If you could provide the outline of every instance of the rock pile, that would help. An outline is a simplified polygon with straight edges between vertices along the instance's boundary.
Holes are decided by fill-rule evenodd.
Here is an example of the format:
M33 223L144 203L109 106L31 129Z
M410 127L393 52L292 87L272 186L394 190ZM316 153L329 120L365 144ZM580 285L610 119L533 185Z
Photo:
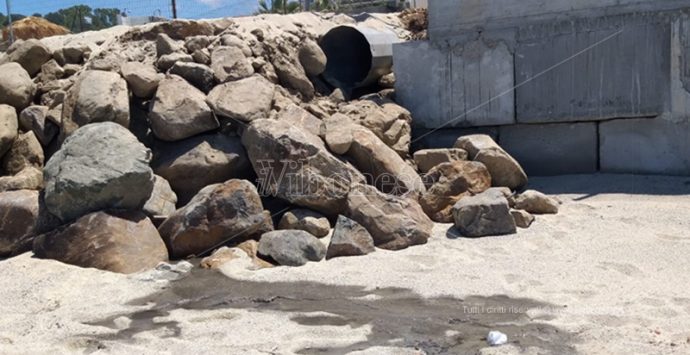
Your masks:
M51 48L39 40L17 41L0 60L0 257L32 249L38 257L54 259L80 266L127 273L149 269L166 260L211 255L202 264L213 269L226 260L240 260L253 269L277 264L295 266L337 257L369 254L377 248L396 250L428 242L434 222L453 223L467 237L515 232L516 226L527 227L534 220L530 213L556 213L559 204L535 191L514 195L528 180L519 164L487 136L462 136L453 149L416 152L410 157L411 114L393 101L391 88L348 101L340 90L330 87L321 78L327 59L318 44L319 36L335 25L355 22L350 17L302 14L212 21L177 21L142 26L97 42L51 41ZM272 214L267 208L272 200L289 207Z

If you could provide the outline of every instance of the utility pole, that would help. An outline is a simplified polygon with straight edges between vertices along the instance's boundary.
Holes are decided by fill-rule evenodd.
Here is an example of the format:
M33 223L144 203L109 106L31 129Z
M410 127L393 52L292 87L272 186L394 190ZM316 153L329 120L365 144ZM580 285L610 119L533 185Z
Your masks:
M14 37L12 21L11 10L11 0L6 0L6 5L8 14L8 18L9 38L9 42L11 45L14 41Z
M172 13L173 19L177 19L177 15L176 0L171 0L172 2Z

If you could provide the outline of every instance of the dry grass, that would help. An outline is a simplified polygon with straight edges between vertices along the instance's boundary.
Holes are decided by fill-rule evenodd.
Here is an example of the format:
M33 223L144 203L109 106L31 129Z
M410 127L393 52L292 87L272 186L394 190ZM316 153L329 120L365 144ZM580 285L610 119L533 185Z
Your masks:
M55 24L42 18L36 17L28 17L14 22L13 23L13 31L16 39L24 39L24 40L32 38L38 39L51 36L68 34L70 31L63 27ZM9 40L9 29L6 27L2 29L3 40Z

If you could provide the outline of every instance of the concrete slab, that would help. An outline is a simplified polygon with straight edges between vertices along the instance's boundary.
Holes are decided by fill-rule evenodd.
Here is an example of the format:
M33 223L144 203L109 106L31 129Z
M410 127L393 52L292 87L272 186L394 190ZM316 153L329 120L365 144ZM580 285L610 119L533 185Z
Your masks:
M667 11L690 8L688 0L534 0L434 0L429 3L429 35L432 40L440 40L466 32L521 26L526 23L563 21L581 18L605 16L654 11Z
M394 45L394 69L396 77L396 100L413 114L415 125L425 128L445 128L501 125L515 123L515 110L514 95L512 91L514 84L514 74L513 55L504 41L490 41L476 40L451 48L440 48L427 41L410 42Z
M448 53L435 46L428 41L412 41L393 45L394 69L396 80L396 101L410 111L414 119L413 123L418 126L432 128L448 116L448 112L450 97L450 84L448 79L450 75L450 57Z
M590 173L597 171L598 158L597 143L598 139L596 123L568 123L562 124L516 125L499 127L499 144L520 163L529 176L543 176L567 174Z
M513 55L504 41L486 41L479 39L454 48L451 52L451 110L445 123L452 127L459 127L497 125L511 124L515 123L514 66Z
M662 119L626 119L600 123L599 131L600 137L600 165L603 172L645 173L650 174L681 175L690 175L690 122L674 122Z
M670 24L662 22L646 22L636 19L605 18L594 20L585 20L573 25L575 32L561 34L548 26L541 26L542 30L531 29L529 34L542 33L538 38L519 39L516 49L516 82L519 86L516 92L516 115L518 123L545 123L601 120L626 117L654 117L663 113L668 106L670 74Z

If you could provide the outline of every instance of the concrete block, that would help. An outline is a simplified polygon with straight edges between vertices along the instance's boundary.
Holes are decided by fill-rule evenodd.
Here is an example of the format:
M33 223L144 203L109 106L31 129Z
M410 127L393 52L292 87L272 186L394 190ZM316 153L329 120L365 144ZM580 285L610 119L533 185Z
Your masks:
M520 26L526 23L543 22L551 23L557 21L569 20L580 18L617 15L631 13L685 9L689 7L687 0L534 0L435 0L429 2L429 35L432 40L439 40L457 35L463 32L484 31L493 29Z
M452 148L459 136L475 134L486 134L490 136L496 141L498 138L498 127L476 127L474 128L461 128L439 129L424 129L414 128L412 134L411 148L413 152L418 150L427 149Z
M452 48L436 46L427 41L409 42L394 45L394 69L396 77L396 93L397 101L411 112L416 126L426 128L489 126L514 123L514 95L511 90L514 84L514 73L513 56L505 42L476 40Z
M434 124L439 122L443 118L448 116L447 111L450 94L449 84L450 68L450 55L437 47L433 46L427 41L414 41L395 44L393 46L394 70L396 81L395 87L396 91L396 101L411 112L414 125L422 127L434 128Z
M658 118L656 119L633 119L615 120L601 123L599 128L600 140L600 164L602 172L623 173L637 173L675 175L690 175L690 121L674 122Z
M516 125L499 127L499 144L520 163L529 176L540 176L585 173L597 172L598 154L597 150L598 142L596 123L567 123L562 124Z
M515 123L514 66L513 55L504 41L493 41L489 42L479 39L454 48L451 52L451 110L443 123L453 127L481 126L511 124Z
M670 84L671 96L670 100L671 104L670 113L673 119L681 119L690 117L690 19L686 18L677 19L671 23L671 82Z
M577 31L567 34L553 33L543 27L542 36L525 40L520 38L516 49L516 83L521 84L516 91L516 115L518 123L545 123L600 120L627 117L654 117L663 113L668 106L670 74L670 24L661 22L644 22L640 19L609 19L583 20L573 26ZM617 25L621 25L622 32L618 33ZM531 34L539 31L532 29Z

